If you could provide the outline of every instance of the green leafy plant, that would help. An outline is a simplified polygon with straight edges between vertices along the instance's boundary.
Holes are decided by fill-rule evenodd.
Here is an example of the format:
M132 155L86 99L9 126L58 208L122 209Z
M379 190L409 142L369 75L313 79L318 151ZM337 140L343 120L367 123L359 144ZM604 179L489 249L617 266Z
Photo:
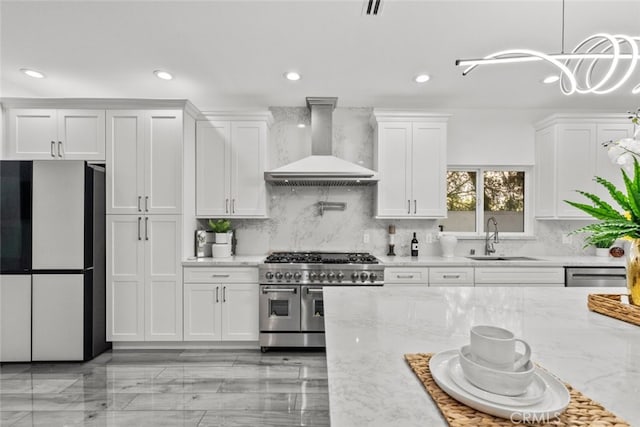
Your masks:
M607 249L611 247L616 240L617 239L610 238L606 237L608 238L604 238L601 240L596 240L591 243L597 248L603 249Z
M584 233L591 233L585 240L585 247L603 242L625 237L635 239L640 238L640 165L634 156L633 178L629 177L625 171L621 170L625 186L626 194L616 188L610 181L596 176L595 181L606 189L614 200L622 209L623 214L594 194L577 190L577 192L591 201L592 205L564 200L570 205L585 212L600 221L575 230L569 234Z
M231 228L231 221L227 219L220 219L216 220L210 219L208 222L210 229L216 233L227 233Z

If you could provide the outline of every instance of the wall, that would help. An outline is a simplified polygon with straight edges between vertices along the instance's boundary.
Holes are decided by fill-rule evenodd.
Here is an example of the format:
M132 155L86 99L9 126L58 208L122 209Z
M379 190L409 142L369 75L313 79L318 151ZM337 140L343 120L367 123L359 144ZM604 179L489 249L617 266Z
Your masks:
M375 187L269 187L270 220L233 220L238 241L237 254L263 254L276 250L368 251L378 255L386 254L388 241L387 230L389 224L396 225L396 255L408 255L412 232L417 232L420 243L420 253L426 255L440 255L439 242L426 243L435 237L438 223L434 220L377 220L373 218ZM465 165L481 164L504 165L512 164L529 165L534 164L533 137L533 123L553 112L537 110L449 110L450 115L448 154L450 164ZM372 110L368 108L336 108L333 118L333 154L371 169L373 154L373 130L369 123ZM275 168L306 156L310 154L310 127L298 128L299 123L309 124L309 112L305 107L278 108L271 108L275 121L270 131L269 154L270 168ZM568 255L584 253L593 253L593 249L582 250L582 238L573 235L571 244L562 244L562 236L587 223L571 221L535 221L536 240L506 240L497 245L498 253L541 255ZM472 248L481 254L484 240L460 240L455 255L467 255ZM321 216L317 206L318 201L346 202L346 211L329 211ZM365 232L369 235L370 243L362 243Z

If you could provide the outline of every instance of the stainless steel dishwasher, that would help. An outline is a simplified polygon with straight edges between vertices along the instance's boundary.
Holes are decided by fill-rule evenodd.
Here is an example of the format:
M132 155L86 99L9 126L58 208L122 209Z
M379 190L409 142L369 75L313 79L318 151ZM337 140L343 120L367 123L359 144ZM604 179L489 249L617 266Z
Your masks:
M580 268L565 268L565 287L626 287L626 276L625 267L582 267Z

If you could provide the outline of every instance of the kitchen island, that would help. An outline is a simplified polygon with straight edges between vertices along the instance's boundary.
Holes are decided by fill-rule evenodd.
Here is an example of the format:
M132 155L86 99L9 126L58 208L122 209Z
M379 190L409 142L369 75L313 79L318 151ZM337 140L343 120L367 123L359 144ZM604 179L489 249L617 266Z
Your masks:
M633 425L640 422L640 327L591 312L587 308L587 294L592 293L625 293L623 288L416 288L387 286L379 288L328 287L324 291L326 339L331 421L332 427L363 426L447 426L437 407L403 358L404 353L433 353L458 348L468 342L470 327L477 324L497 325L510 329L518 336L528 341L532 349L532 360Z

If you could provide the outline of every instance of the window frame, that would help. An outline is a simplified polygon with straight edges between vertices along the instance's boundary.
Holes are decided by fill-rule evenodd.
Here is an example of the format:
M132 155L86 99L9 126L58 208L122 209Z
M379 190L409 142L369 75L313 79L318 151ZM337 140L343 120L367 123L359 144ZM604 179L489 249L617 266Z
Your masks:
M511 165L485 165L477 166L479 165L468 166L456 165L447 167L447 172L459 171L474 172L477 174L476 185L476 206L475 225L476 231L472 232L449 230L444 230L447 234L452 234L462 239L484 239L486 232L482 231L487 220L484 216L484 171L505 171L524 172L524 210L523 212L524 232L503 232L499 230L499 234L501 238L509 239L526 238L533 238L533 198L532 189L533 169L531 166Z

